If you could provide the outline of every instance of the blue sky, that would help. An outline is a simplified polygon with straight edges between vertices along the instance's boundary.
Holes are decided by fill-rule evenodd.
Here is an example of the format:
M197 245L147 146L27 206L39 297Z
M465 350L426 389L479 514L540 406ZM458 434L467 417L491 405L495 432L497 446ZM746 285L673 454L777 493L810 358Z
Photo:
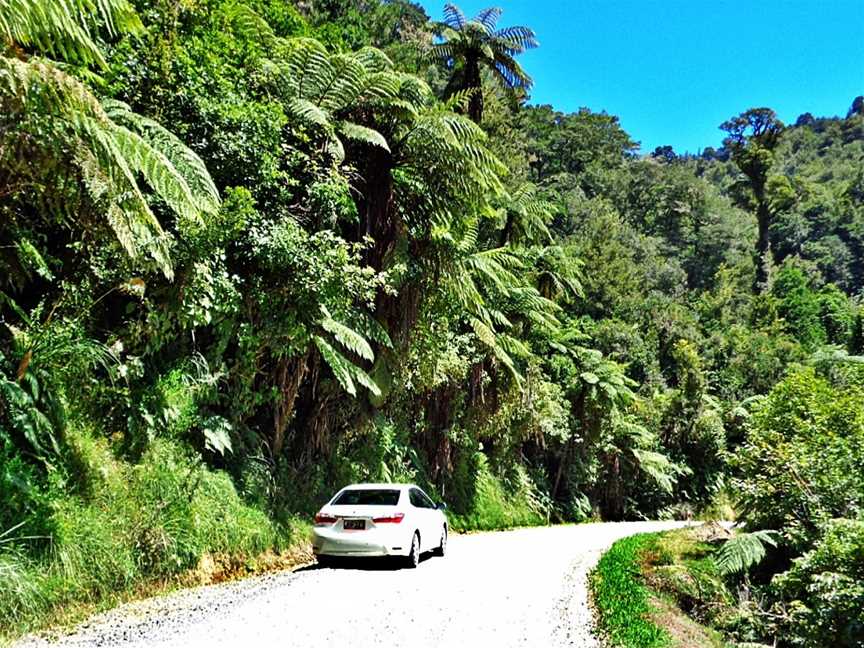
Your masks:
M864 0L464 0L458 4L470 16L486 6L500 6L504 11L499 26L527 25L536 31L541 47L524 55L521 61L535 82L531 102L552 104L556 109L570 112L584 106L618 115L624 128L648 153L661 144L672 144L679 153L719 145L723 136L717 127L722 121L753 106L771 106L785 122L793 122L800 113L810 112L817 116L844 115L855 96L864 94ZM441 20L444 2L420 0L432 19Z

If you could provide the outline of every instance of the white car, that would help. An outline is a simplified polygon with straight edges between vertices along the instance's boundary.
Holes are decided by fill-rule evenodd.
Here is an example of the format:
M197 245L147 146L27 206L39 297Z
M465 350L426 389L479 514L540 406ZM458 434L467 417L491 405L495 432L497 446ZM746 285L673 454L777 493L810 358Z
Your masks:
M407 566L416 568L422 552L433 551L436 555L443 556L447 546L448 526L443 504L437 506L418 486L411 484L355 484L343 488L316 514L313 532L313 551L321 564L331 557L399 556L405 558Z

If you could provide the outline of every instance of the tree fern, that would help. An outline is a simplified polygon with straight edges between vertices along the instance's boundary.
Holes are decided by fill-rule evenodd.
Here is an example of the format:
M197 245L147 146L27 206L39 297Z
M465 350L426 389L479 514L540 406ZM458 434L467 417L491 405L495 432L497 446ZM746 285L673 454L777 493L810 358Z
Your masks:
M339 137L389 150L386 138L371 127L353 122L348 117L349 113L363 106L394 97L399 87L399 74L392 71L389 59L380 51L370 48L347 54L330 54L316 39L296 38L286 42L287 55L280 58L272 58L264 62L263 66L270 88L284 99L291 112L297 119L319 128L325 139L325 149L340 163L344 158L345 145Z
M105 60L95 41L94 31L97 24L104 28L109 36L142 30L142 25L128 0L0 0L0 36L9 44L15 43L23 47L40 51L54 58L76 63L105 65Z
M776 531L766 530L761 530L748 533L741 533L726 541L716 553L714 560L719 571L723 574L743 573L763 560L766 554L766 545L776 547L777 543L774 537Z
M322 306L322 311L324 316L319 323L322 329L329 333L344 347L362 358L370 361L374 361L374 353L367 340L361 335L348 326L332 318L326 308Z
M447 3L444 10L444 21L433 26L440 41L432 45L429 51L430 58L444 64L450 72L451 77L447 87L447 94L470 89L474 91L469 100L468 111L472 119L478 123L482 120L483 103L480 68L489 69L506 90L530 89L532 80L516 61L515 56L538 45L533 30L520 26L496 29L502 11L496 7L482 10L472 20L467 20L459 8Z
M57 183L70 176L75 182L61 182L66 191L72 190L79 212L88 211L103 219L130 256L137 257L146 251L168 277L172 272L167 247L167 238L138 183L138 176L143 177L159 197L179 216L196 220L218 209L219 196L200 158L156 122L132 113L125 104L107 101L105 108L80 81L48 62L0 57L0 104L5 116L0 118L6 125L0 131L0 166L5 172L9 186L23 185L41 188L28 194L12 192L15 200L36 200L42 209L70 219L76 217L68 211L71 201L55 202L55 196L63 195ZM51 130L39 129L47 121ZM20 165L22 159L30 160L32 164ZM42 138L32 136L31 132L42 133Z

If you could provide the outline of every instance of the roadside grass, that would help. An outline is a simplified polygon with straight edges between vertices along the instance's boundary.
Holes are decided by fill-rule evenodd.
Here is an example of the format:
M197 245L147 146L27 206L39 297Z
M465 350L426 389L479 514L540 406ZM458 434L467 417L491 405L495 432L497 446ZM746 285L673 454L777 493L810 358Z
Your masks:
M709 524L701 527L633 536L617 542L601 559L591 576L591 585L599 626L611 645L622 648L722 648L727 645L720 630L732 628L738 617L733 598L710 556L714 550L709 540L724 529Z
M640 534L619 540L603 555L591 575L590 583L601 631L611 645L623 648L660 648L670 645L670 635L653 622L650 616L654 610L650 603L650 592L640 579L640 554L652 544L656 534Z
M206 583L303 562L309 526L291 519L283 525L274 522L263 512L245 504L227 474L210 470L175 441L156 440L135 465L116 459L105 441L81 434L71 439L79 462L74 493L59 491L53 494L49 520L50 538L13 541L0 545L0 646L25 633L74 622L125 600L181 586Z

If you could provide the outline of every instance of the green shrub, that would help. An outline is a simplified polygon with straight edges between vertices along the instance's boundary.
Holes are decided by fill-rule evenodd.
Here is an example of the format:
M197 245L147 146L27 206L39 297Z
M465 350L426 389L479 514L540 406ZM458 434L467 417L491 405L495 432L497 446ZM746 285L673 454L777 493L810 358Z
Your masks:
M491 530L543 524L547 523L548 519L543 510L544 504L536 492L532 482L521 466L516 470L516 474L505 483L491 471L488 461L483 453L477 452L474 458L475 468L473 497L467 511L461 514L455 512L449 516L452 527L458 530Z
M864 645L864 521L837 519L829 522L822 529L823 533L812 549L796 559L788 571L775 577L773 584L784 603L781 610L781 634L788 638L789 645L800 646L828 645L838 648L859 648Z
M752 529L770 529L779 531L788 549L797 555L806 550L818 535L820 523L838 517L859 517L864 506L864 436L864 388L855 385L843 388L835 388L809 368L796 371L775 387L753 418L746 441L731 461L739 473L733 485L739 499L741 518Z

